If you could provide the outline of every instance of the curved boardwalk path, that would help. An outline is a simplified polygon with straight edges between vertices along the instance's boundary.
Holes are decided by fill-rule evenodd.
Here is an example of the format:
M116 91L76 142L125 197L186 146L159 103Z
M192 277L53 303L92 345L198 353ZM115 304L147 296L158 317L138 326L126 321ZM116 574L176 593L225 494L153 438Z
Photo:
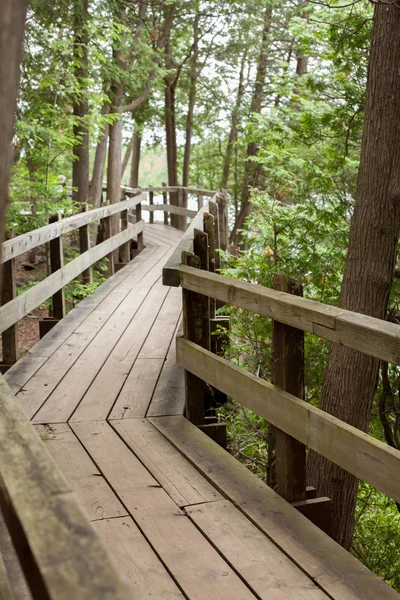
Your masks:
M161 285L161 269L182 235L167 225L146 225L144 251L81 303L6 374L8 382L41 436L117 566L130 585L133 599L248 600L255 598L269 600L307 600L371 598L395 598L396 594L184 418L184 383L182 369L174 363L175 337L181 314L181 290ZM29 593L21 588L18 598L29 598Z

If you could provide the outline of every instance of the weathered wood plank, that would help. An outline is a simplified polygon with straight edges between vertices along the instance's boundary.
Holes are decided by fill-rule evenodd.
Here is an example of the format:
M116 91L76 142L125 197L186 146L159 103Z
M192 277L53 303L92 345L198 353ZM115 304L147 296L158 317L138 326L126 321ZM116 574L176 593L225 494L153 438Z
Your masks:
M226 360L211 353L183 338L177 338L177 361L182 366L210 384L216 387L277 427L359 478L369 483L396 501L400 502L400 451L390 447L380 441L284 391L268 382L264 381Z
M183 417L170 416L149 419L170 442L216 486L219 491L236 505L281 549L328 594L336 600L394 600L399 598L397 593L302 515L294 508L265 484L255 475Z
M6 305L0 308L0 332L4 331L26 315L32 310L59 290L96 262L98 261L143 230L143 223L142 221L121 232L102 243L92 248L87 252L73 260L38 284L13 300Z
M132 518L128 517L119 518L98 520L93 523L94 529L112 556L118 570L127 582L129 587L132 600L184 600L184 597L137 527Z
M156 386L147 414L147 416L152 416L171 415L175 414L182 415L184 411L185 401L185 392L184 369L176 363L176 356L175 337L179 328L179 323L173 338L159 379Z
M106 422L73 423L72 427L106 478L140 526L143 533L155 551L179 585L186 596L198 600L248 600L254 596L190 521L147 470ZM113 448L112 454L107 450Z
M145 416L149 407L157 382L165 361L164 359L145 359L137 358L124 383L110 414L109 419L131 419ZM72 417L79 419L80 411ZM90 414L88 410L89 418Z
M219 501L185 508L185 511L197 526L241 576L261 600L325 600L329 597L284 554L249 520L227 500Z
M13 595L10 583L5 565L2 557L0 553L0 598L3 600L13 600Z
M6 373L5 378L13 393L17 393L27 382L79 327L83 322L105 299L118 286L139 267L141 262L150 257L155 252L156 248L147 248L126 267L111 278L102 283L97 289L95 294L88 296L81 302L41 340L34 346Z
M118 340L108 337L108 343L105 337L99 343L95 342L66 376L66 383L61 383L62 397L57 391L53 401L52 418L58 413L60 400L66 405L63 414L67 415L67 407L77 408L72 417L72 421L83 421L97 419L106 419L136 359L168 291L159 284L153 287L149 294L147 289L132 289L131 310L124 323L118 322ZM80 380L79 386L74 390L69 389L70 384L77 376ZM135 302L140 298L140 306L135 306ZM108 350L104 351L104 344L108 344ZM90 366L94 361L96 364L95 368ZM37 418L45 418L43 414ZM68 415L70 417L72 410Z
M185 289L202 293L219 300L276 320L354 349L395 364L400 364L400 325L334 307L303 298L297 298L285 293L216 274L199 271L183 265L179 265L180 283ZM168 281L175 281L172 276L168 275Z
M90 521L126 516L127 512L106 482L101 474L67 423L49 425L37 425L35 428L53 459L66 479L68 484L75 495L77 502Z
M164 437L147 419L126 419L112 422L112 426L132 451L174 501L181 507L208 502L212 502L223 499L219 493Z
M112 205L103 207L82 213L77 214L50 225L45 226L14 238L3 243L3 248L0 260L1 264L14 257L14 258L36 247L82 226L93 222L110 215L117 214L122 211L130 209L143 200L143 197L137 197Z
M112 565L108 555L75 501L74 497L47 452L42 442L24 415L18 403L2 377L0 383L0 393L2 409L0 421L0 473L1 479L0 502L5 521L10 532L26 577L35 598L60 600L69 598L84 599L126 599L130 597L125 586Z

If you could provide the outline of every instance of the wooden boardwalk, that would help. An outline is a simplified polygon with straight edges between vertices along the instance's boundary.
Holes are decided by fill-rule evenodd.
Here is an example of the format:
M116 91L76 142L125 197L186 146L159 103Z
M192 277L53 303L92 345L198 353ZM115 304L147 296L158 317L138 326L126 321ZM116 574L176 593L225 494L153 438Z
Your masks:
M331 597L338 600L396 598L397 594L393 591L184 418L184 372L175 362L175 338L181 315L181 289L162 287L160 271L181 237L181 233L167 225L146 225L144 239L146 247L139 256L109 279L70 313L6 374L6 379L43 440L122 575L129 582L132 599L245 600L255 598L269 600L321 600ZM31 598L22 582L14 582L20 598Z

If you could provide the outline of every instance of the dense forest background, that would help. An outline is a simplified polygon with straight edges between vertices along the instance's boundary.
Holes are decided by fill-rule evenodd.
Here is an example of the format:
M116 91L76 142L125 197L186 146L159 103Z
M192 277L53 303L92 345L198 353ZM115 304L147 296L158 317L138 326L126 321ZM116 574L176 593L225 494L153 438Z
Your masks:
M55 211L74 212L86 204L100 206L103 180L107 182L107 200L112 203L121 199L121 185L180 185L229 190L230 250L224 258L224 273L271 287L274 273L281 272L302 282L305 296L327 304L347 303L345 307L398 322L400 290L390 260L382 310L375 311L348 300L350 284L361 285L345 268L351 226L355 228L354 208L362 186L358 177L362 144L366 95L374 6L365 0L346 1L300 0L214 1L202 0L52 0L32 0L28 13L13 148L14 152L7 225L16 234L44 225ZM400 558L396 551L400 538L400 516L397 505L369 486L336 473L336 489L322 480L324 468L310 457L310 474L335 501L335 538L400 592ZM324 374L329 352L328 342L306 334L306 400L325 408L400 450L400 369L383 363L352 364L367 392L361 395L357 383L341 396L348 406L366 405L363 413L330 406ZM271 378L271 324L260 317L232 308L229 357L266 380ZM232 453L266 480L268 476L267 424L232 402L221 409L221 417L228 420ZM368 236L364 235L366 276L374 287L373 271L380 271L379 263L368 265ZM368 82L370 95L375 71L371 67ZM382 26L375 20L375 32Z

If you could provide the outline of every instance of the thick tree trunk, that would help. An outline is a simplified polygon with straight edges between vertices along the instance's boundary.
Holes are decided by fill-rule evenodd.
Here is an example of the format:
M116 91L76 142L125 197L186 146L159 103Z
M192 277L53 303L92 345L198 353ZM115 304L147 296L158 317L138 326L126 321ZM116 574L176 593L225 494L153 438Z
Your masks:
M107 153L107 148L109 133L109 126L107 122L100 131L96 149L91 181L90 188L90 195L89 200L94 209L100 207L102 196L102 189Z
M257 146L255 142L250 142L247 147L246 159L241 197L241 209L238 215L230 237L230 243L237 245L243 240L239 230L243 228L246 219L250 213L250 188L257 186L260 169L256 162L251 160L257 153ZM250 114L259 114L261 111L267 68L267 63L269 48L269 35L272 13L272 5L267 5L265 13L264 24L262 36L260 53L258 58L256 78L253 92L250 110Z
M179 185L178 180L177 148L176 131L175 100L175 84L171 76L165 77L165 122L166 136L167 158L168 186L175 186ZM181 217L177 215L171 215L171 226L182 229ZM172 205L179 205L178 193L170 193L170 201Z
M73 152L74 158L72 171L73 200L85 204L89 201L89 137L88 118L89 108L87 98L87 91L84 86L88 76L88 33L87 29L88 13L88 0L75 0L74 5L74 59L75 63L74 70L75 78L81 88L76 96L73 108L73 112L75 120L73 130L75 141Z
M392 284L400 224L400 96L398 86L398 66L400 62L400 12L396 5L375 4L373 31L369 64L364 128L355 209L351 224L350 238L340 298L340 307L384 319ZM370 420L371 406L378 375L378 360L340 346L332 344L325 376L320 408L366 432ZM309 459L309 483L316 486L319 494L331 497L333 502L333 536L344 547L349 548L352 538L357 485L355 478L315 453L311 453Z
M221 182L221 189L227 189L228 187L229 175L232 156L234 146L237 140L237 133L238 115L242 102L245 89L244 82L244 72L247 56L247 50L245 50L242 57L240 67L238 88L237 91L235 106L232 112L231 119L231 124L223 165L223 172Z
M139 130L135 130L133 137L132 160L131 164L130 181L130 187L135 188L139 186L139 167L140 163L141 141L141 134Z
M22 56L22 48L25 26L25 21L28 4L28 0L2 0L0 15L0 249L4 236L5 212L8 196L8 189L12 156L12 142L14 126L17 93L19 82L20 64Z

